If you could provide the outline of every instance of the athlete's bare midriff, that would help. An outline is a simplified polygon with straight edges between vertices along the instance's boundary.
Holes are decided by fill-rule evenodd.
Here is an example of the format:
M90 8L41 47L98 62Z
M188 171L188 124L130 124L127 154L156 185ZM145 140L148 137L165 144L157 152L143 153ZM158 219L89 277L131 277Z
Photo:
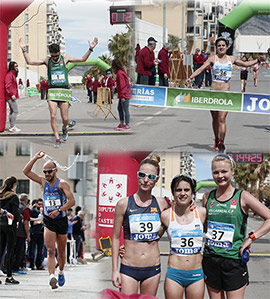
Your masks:
M122 263L128 266L139 267L150 267L161 264L160 263L160 253L158 245L158 241L146 242L138 242L130 240L125 240L125 253L122 259Z

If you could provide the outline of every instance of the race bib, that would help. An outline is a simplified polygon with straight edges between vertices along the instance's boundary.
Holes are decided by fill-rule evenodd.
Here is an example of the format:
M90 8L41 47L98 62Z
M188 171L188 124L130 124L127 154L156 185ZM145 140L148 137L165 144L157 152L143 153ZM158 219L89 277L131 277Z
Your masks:
M160 237L158 235L160 228L160 219L159 214L155 213L153 214L140 214L130 215L129 218L131 236L131 240L136 241L151 241L156 240Z
M234 232L235 230L235 226L234 224L230 224L217 222L208 221L207 223L206 244L207 246L211 247L227 249L232 249Z
M51 79L52 85L57 84L64 84L65 82L65 76L64 71L52 71L51 74Z
M45 203L45 207L48 208L52 207L57 208L61 206L61 200L56 196L46 196L44 201Z
M215 80L228 82L231 78L232 74L232 66L226 66L228 67L220 66L216 66L215 75Z
M203 234L202 230L189 230L173 229L171 232L171 251L177 254L190 255L195 254L201 251L202 247L203 238Z

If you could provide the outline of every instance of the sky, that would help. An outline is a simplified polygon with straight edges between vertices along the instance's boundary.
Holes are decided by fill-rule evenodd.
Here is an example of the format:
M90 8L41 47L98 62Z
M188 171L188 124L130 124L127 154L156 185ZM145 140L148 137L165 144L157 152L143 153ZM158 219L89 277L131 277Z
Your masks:
M96 58L103 54L109 54L108 47L107 47L109 39L117 33L126 32L127 30L125 25L110 25L109 16L109 8L114 2L115 6L127 4L130 2L128 1L119 1L97 0L55 0L58 16L59 14L59 23L66 41L66 54L75 57L81 57L88 49L88 39L92 42L94 37L98 37L99 43L96 47L91 55L91 58Z
M213 158L217 153L194 153L193 156L195 161L196 169L196 178L197 182L203 180L207 180L212 179L211 166L211 162Z

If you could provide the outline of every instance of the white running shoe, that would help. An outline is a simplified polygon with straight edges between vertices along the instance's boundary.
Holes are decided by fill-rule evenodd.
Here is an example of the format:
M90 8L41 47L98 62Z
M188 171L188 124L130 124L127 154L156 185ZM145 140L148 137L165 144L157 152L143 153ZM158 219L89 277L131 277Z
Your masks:
M14 126L10 128L9 127L9 132L16 133L21 131L22 130Z

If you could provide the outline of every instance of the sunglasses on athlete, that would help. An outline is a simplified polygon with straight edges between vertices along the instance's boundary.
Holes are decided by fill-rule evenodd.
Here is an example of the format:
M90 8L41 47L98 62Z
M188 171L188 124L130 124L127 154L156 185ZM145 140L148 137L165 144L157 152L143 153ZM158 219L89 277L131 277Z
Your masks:
M50 174L57 168L52 168L54 169L47 169L49 170L43 169L43 173L46 174L46 173Z
M146 177L148 177L148 179L153 181L157 179L158 176L154 174L147 174L143 172L139 171L137 173L138 178L143 179Z

